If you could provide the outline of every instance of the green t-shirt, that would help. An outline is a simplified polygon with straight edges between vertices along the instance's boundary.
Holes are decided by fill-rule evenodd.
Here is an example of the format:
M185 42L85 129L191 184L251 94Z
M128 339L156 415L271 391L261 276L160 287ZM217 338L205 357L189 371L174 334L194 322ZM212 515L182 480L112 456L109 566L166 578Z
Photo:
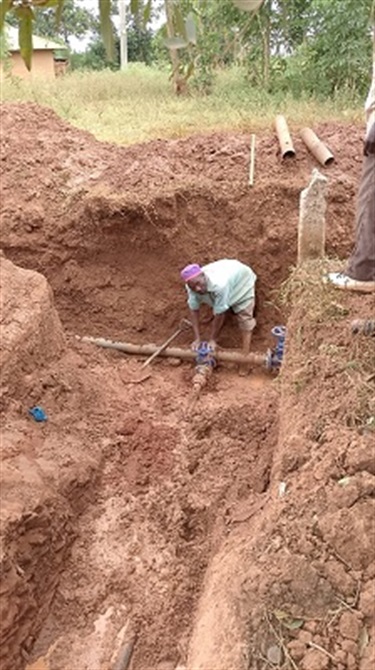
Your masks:
M252 269L239 261L230 259L222 259L203 266L202 269L207 280L207 291L204 295L193 291L186 285L186 289L188 294L188 304L190 309L194 310L198 310L201 304L204 303L212 307L214 314L222 314L230 308L236 313L246 308L255 297L255 288L256 276Z

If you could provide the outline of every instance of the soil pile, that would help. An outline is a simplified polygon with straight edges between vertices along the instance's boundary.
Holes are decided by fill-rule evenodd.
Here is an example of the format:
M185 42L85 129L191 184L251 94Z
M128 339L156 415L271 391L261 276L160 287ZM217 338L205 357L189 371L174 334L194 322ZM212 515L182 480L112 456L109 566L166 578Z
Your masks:
M2 556L2 660L4 668L112 670L121 649L134 640L133 670L173 670L179 663L193 670L279 667L309 670L370 668L374 651L372 516L374 468L372 422L371 338L350 339L349 319L369 316L371 298L339 295L322 286L315 266L292 285L293 302L282 315L275 296L296 258L299 193L309 181L315 162L296 138L297 159L282 163L274 136L266 133L258 137L255 187L247 186L249 135L222 134L122 148L102 143L63 122L51 111L31 104L2 106L2 246L8 259L3 260L6 388L2 392L3 431ZM280 381L256 370L246 379L228 366L219 369L191 417L186 413L193 368L165 361L154 364L151 377L139 383L139 362L77 342L75 334L143 342L160 342L174 331L187 307L177 270L188 261L204 262L221 257L236 257L252 265L259 278L256 350L263 351L272 341L269 328L290 315L286 361ZM361 129L322 124L316 129L337 157L329 168L328 253L346 255L351 245L355 194L361 162ZM220 344L233 347L239 342L235 325L228 321ZM48 422L37 424L27 413L32 405L43 406ZM42 272L53 289L53 304L46 281L34 271ZM187 345L192 336L186 332L177 343Z
M89 134L71 127L50 110L32 104L16 105L7 104L2 106L2 225L0 243L9 258L21 266L43 272L52 286L60 318L67 329L82 334L145 341L163 341L178 323L185 304L177 271L190 261L205 263L215 258L236 257L252 266L258 276L258 297L262 308L258 315L258 334L260 342L279 319L272 292L278 289L296 259L296 235L300 192L308 183L316 163L297 136L295 140L296 160L282 162L276 137L265 132L257 141L255 186L248 187L248 170L250 135L217 134L172 141L157 141L125 148L98 142ZM354 199L362 158L361 129L322 124L316 128L336 156L336 162L324 171L329 179L327 247L329 254L346 255L350 250L354 212ZM223 344L234 345L230 334Z

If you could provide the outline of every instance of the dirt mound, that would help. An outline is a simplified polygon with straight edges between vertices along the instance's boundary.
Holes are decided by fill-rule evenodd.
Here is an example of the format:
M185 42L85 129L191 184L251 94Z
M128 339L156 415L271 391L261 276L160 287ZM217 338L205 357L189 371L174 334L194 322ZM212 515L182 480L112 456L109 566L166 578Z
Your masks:
M64 344L64 338L61 324L52 302L52 293L45 278L35 272L15 267L12 263L1 256L0 261L0 273L1 283L0 290L3 297L1 319L2 342L0 363L2 372L2 392L13 396L26 375L33 372L38 365L42 366L52 359L61 356Z
M265 668L272 646L279 667L309 670L370 668L374 644L372 519L373 477L371 338L350 339L349 318L369 316L371 298L335 294L320 285L320 267L296 278L291 290L296 300L283 311L275 296L296 258L299 192L306 186L315 163L296 137L297 160L282 163L273 133L258 136L255 187L248 187L249 135L217 134L169 142L163 140L126 148L103 144L65 123L49 110L29 105L2 105L2 245L8 258L26 270L3 260L6 276L7 346L4 361L8 389L3 390L2 587L2 660L4 668L112 670L120 649L136 640L132 662L134 670L173 670L179 662L190 669ZM192 415L187 414L192 368L166 361L154 363L151 376L140 383L138 362L75 340L75 333L130 340L162 342L176 327L187 308L177 270L188 261L205 261L234 256L252 265L258 276L258 325L253 347L261 352L271 343L270 326L283 322L290 311L286 361L280 381L259 370L242 379L228 366L219 367ZM336 156L336 162L324 171L329 178L327 251L344 255L351 247L355 192L361 163L361 129L322 124L316 128ZM236 346L239 334L229 319L221 345ZM27 412L36 403L45 409L49 421L38 425ZM22 327L16 332L9 316L19 310ZM28 271L40 270L53 288L54 304L45 279ZM185 333L178 344L188 344L192 334Z
M59 314L65 327L79 334L158 341L166 337L179 321L184 302L177 270L192 260L204 262L221 257L237 257L252 266L258 275L258 295L263 308L259 314L258 340L263 341L271 326L280 320L273 295L295 261L299 195L308 182L315 162L297 136L296 141L297 159L284 162L280 158L276 137L265 132L257 140L255 187L248 187L249 134L217 134L172 141L156 141L127 148L100 143L91 136L69 126L51 111L32 104L18 105L5 104L2 108L2 226L0 242L10 259L25 267L43 272L52 285ZM350 250L355 193L361 161L361 129L322 124L317 129L335 154L336 162L325 171L329 179L328 227L327 244L329 253L344 255ZM235 342L229 331L226 346Z

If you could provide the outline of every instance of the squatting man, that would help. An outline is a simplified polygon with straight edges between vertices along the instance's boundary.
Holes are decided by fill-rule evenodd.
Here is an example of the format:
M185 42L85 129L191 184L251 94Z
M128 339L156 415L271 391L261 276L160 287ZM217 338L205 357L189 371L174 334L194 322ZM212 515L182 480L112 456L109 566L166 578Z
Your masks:
M217 339L223 326L227 312L231 309L236 316L242 335L242 349L244 354L249 354L252 332L256 324L254 317L256 275L251 268L237 260L231 259L221 259L203 266L196 264L187 265L180 273L182 279L185 283L188 296L187 302L190 309L191 318L195 339L192 345L192 349L197 349L201 341L200 323L199 316L200 308L203 303L209 305L213 311L209 344L214 350L217 345Z

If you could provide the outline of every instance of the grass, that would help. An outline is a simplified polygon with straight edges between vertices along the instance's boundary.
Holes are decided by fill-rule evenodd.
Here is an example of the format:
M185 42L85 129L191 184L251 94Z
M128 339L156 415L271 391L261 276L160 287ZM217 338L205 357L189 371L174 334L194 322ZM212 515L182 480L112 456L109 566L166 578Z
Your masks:
M352 318L356 315L358 296L337 292L334 288L324 285L321 278L324 272L334 268L334 262L323 259L304 263L301 267L294 269L280 290L280 303L292 307L292 322L288 325L295 331L292 339L293 357L292 366L289 357L288 379L291 389L295 394L301 394L307 389L307 403L322 411L319 421L323 418L327 419L331 411L330 419L362 432L373 431L375 426L374 365L373 338L362 335L353 335L350 328ZM320 392L325 388L325 395L321 405ZM333 391L331 400L326 389ZM358 303L359 310L362 303Z
M287 116L291 129L316 123L323 120L336 120L342 122L363 122L362 106L347 102L343 96L339 96L334 100L320 101L309 99L296 100L286 93L272 94L250 86L242 69L236 68L218 73L212 94L208 96L194 92L187 97L178 97L174 94L167 72L133 63L125 72L73 72L65 76L51 81L45 80L24 81L17 79L5 78L2 84L2 101L30 101L53 108L59 115L76 126L94 134L98 139L123 144L129 144L159 138L177 138L196 133L206 133L214 131L242 131L249 132L272 126L276 112Z

